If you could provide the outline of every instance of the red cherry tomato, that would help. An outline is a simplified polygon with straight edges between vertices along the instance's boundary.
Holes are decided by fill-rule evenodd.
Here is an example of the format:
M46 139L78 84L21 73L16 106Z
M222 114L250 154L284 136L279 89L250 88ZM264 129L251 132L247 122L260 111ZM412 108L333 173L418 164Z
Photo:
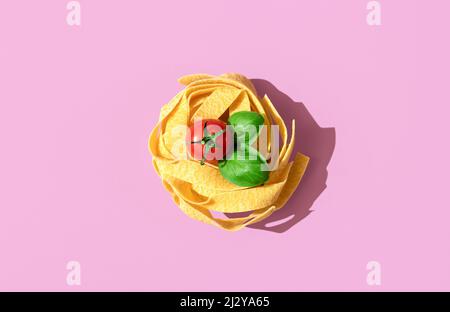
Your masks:
M218 160L225 159L225 157L232 149L233 140L231 131L227 131L226 124L222 120L208 119L196 120L189 128L186 137L187 150L192 158L199 161L203 164L206 162L213 164L217 164Z

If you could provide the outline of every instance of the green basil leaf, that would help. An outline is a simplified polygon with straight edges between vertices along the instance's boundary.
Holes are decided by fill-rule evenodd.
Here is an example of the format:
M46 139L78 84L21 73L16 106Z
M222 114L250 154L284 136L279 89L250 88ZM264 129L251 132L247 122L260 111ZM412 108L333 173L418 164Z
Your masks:
M239 142L247 143L252 144L256 139L258 135L260 129L259 127L264 124L264 117L260 114L255 112L247 111L243 111L232 114L229 118L228 122L233 128L236 134L237 140Z
M223 177L230 182L242 187L254 187L262 184L268 180L269 176L268 166L266 161L257 150L248 145L244 150L236 150L227 159L219 161L219 169Z

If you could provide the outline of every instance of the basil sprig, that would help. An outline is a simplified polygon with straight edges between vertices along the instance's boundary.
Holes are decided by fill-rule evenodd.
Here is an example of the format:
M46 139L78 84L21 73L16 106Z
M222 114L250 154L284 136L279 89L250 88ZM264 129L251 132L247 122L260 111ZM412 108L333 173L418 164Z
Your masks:
M269 177L268 165L266 161L257 150L250 146L246 146L245 151L235 150L229 159L219 161L219 169L223 177L230 182L243 187L251 187L260 185L267 181Z
M243 111L232 114L229 118L228 122L233 128L236 134L237 139L239 143L244 143L252 144L256 139L258 135L259 131L259 127L264 124L264 117L260 114L255 112L247 111Z
M246 112L238 112L229 117L228 122L233 128L236 138L236 145L233 153L223 160L219 160L219 169L223 177L230 182L239 186L246 187L252 187L260 185L267 181L269 177L269 172L267 163L263 156L254 148L250 145L256 140L259 132L259 128L264 122L263 116L257 113L244 111Z

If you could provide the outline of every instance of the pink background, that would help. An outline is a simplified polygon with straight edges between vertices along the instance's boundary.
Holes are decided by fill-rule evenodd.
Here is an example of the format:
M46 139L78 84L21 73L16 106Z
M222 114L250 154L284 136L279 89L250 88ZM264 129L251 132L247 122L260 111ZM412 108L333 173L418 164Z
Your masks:
M264 290L450 290L450 239L448 185L450 151L448 138L450 47L448 40L450 1L427 1L397 0L382 1L382 26L368 27L366 0L254 1L81 1L82 26L73 28L66 24L66 1L15 1L1 1L0 19L0 290ZM320 127L335 130L335 145L328 167L327 187L310 207L314 211L281 233L256 229L246 229L232 234L188 219L174 204L152 168L147 146L148 133L156 122L160 107L182 88L175 80L181 75L200 72L215 74L233 71L268 81L295 102L301 102ZM66 263L71 260L80 261L82 286L66 286ZM366 264L373 259L381 264L382 286L366 285ZM290 212L302 204L302 195L290 201ZM314 172L301 183L312 183Z

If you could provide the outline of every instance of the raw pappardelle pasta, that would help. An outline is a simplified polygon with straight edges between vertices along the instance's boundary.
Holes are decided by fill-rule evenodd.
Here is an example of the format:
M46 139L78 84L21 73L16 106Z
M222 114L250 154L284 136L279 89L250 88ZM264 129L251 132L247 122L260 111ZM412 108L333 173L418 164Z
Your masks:
M275 211L283 207L297 187L307 167L309 158L299 153L295 155L293 161L289 161L295 144L295 120L292 121L292 133L289 141L285 123L267 96L259 98L251 81L242 75L232 73L218 76L197 74L180 77L179 82L186 87L161 109L159 121L152 131L149 140L149 148L153 158L153 164L164 185L182 211L192 218L227 230L234 231L267 218ZM211 150L227 149L218 143L218 138L225 137L223 131L207 131L209 126L214 124L218 127L225 123L232 124L238 136L241 125L247 122L264 125L267 132L269 150L275 146L270 144L271 132L276 128L281 138L276 157L271 159L262 156L257 160L263 164L267 161L275 170L268 171L266 175L262 174L254 174L250 171L255 163L222 160L218 161L208 155ZM189 128L198 120L204 132L198 141L193 140L189 141ZM226 213L246 213L245 217L227 218L216 217L213 212ZM200 155L193 153L189 148L200 147ZM246 146L251 149L250 143L245 141Z

